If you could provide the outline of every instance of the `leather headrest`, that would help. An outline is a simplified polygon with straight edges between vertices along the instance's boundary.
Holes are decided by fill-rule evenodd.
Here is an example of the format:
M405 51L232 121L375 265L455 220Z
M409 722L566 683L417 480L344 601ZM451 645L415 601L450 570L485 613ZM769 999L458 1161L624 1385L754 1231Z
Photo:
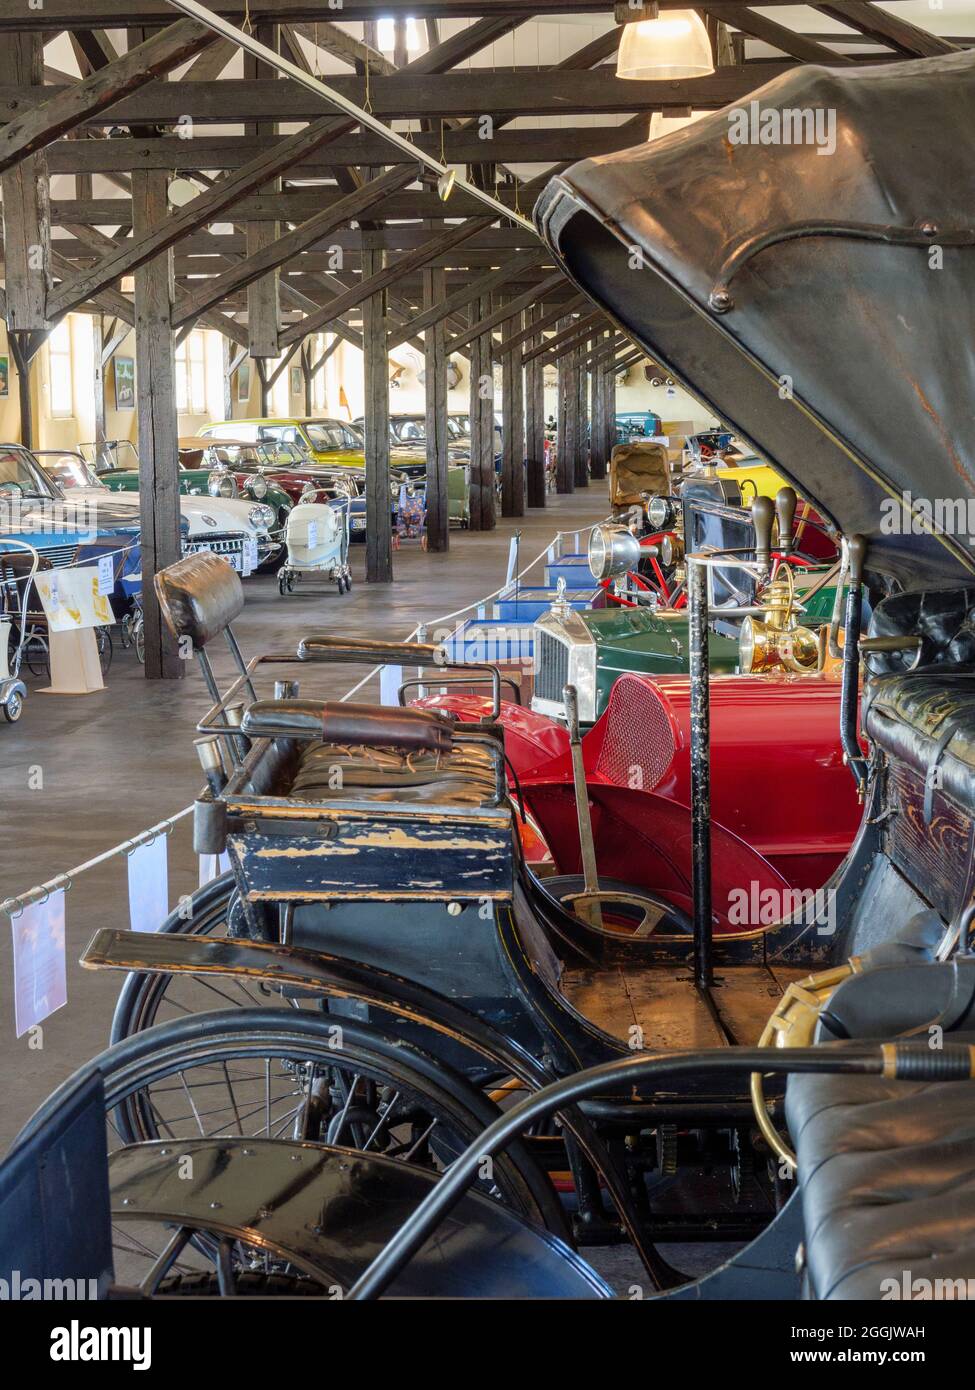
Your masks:
M244 596L240 578L228 561L211 552L199 552L187 556L155 575L155 590L165 622L175 638L190 637L194 647L204 647L211 638L226 629L243 610Z

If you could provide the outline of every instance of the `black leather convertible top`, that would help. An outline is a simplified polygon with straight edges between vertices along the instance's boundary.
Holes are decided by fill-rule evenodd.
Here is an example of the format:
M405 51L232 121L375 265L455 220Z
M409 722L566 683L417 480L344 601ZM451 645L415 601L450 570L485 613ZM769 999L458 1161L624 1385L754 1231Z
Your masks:
M971 535L890 534L905 492L930 501L975 498L975 436L970 427L975 372L975 51L916 61L841 70L802 65L752 94L760 112L815 111L835 119L835 151L821 154L815 144L734 143L728 108L662 139L575 165L548 185L535 210L536 224L569 275L639 341L843 529L870 537L869 567L916 583L964 578L975 572L975 548ZM742 250L748 253L738 269L727 261Z

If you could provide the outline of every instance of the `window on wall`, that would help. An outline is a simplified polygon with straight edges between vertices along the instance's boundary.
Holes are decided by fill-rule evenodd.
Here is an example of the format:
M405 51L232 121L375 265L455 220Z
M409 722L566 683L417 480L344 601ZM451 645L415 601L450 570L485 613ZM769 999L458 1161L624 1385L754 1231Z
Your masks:
M192 332L176 349L176 381L177 411L182 414L204 415L207 411L207 386L205 346L202 332Z
M290 394L290 365L282 367L284 359L282 355L275 359L266 359L266 366L269 377L280 371L270 390L270 404L272 412L278 417L287 418L292 414Z
M71 325L69 318L64 318L52 332L48 340L50 395L50 405L52 418L70 418L74 412L74 391Z

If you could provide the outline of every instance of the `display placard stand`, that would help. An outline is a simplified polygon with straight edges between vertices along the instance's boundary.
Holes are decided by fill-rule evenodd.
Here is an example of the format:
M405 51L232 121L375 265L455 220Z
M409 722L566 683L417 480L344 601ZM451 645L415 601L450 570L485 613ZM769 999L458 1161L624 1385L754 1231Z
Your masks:
M105 689L94 629L90 627L68 631L49 631L48 640L51 677L51 685L41 689L39 693L49 693L59 695L82 695Z

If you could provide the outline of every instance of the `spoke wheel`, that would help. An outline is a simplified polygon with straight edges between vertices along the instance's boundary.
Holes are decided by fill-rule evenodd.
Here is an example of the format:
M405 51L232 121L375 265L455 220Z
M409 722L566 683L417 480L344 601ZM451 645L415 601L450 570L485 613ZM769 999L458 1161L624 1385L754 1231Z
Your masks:
M376 1025L307 1013L286 1014L272 1008L219 1012L165 1023L112 1047L93 1062L105 1081L107 1151L133 1143L229 1137L328 1143L441 1172L440 1152L452 1156L469 1144L499 1112L495 1105L443 1062ZM171 1214L166 1225L144 1219L117 1222L116 1269L120 1283L163 1292L163 1279L207 1276L216 1292L233 1293L242 1274L293 1275L295 1270L233 1238L174 1226ZM514 1144L479 1184L480 1191L533 1221L542 1222L552 1200L546 1178L524 1148ZM61 1101L56 1092L27 1130Z

